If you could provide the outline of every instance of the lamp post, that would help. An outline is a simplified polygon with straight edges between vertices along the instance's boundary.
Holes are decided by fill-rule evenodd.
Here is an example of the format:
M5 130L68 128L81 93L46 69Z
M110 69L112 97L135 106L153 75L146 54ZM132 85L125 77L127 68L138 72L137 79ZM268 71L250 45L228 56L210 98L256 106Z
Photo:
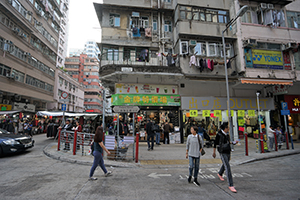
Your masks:
M229 91L228 76L227 67L225 47L225 43L224 32L226 32L229 27L241 16L248 10L248 6L246 5L245 5L238 11L236 17L228 22L226 25L226 27L222 32L222 36L223 52L225 68L226 85L227 97L227 103L228 119L229 129L231 141L233 141L234 137L233 135L233 131L231 121L230 101Z

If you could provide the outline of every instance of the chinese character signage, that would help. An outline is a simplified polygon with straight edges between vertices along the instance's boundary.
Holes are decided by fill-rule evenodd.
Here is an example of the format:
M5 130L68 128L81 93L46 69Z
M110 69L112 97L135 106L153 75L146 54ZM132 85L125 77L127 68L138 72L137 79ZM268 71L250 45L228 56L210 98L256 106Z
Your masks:
M198 111L196 110L190 110L189 114L190 112L190 117L197 117L198 115Z
M115 106L120 105L118 106L125 105L129 105L148 106L180 106L181 104L181 100L179 95L162 95L142 94L114 94L111 99L112 101L112 105Z
M156 94L169 95L173 95L178 94L178 86L166 85L161 85L143 84L129 84L117 83L116 85L115 83L115 88L116 94Z
M290 113L300 113L300 96L298 95L285 95L285 102L287 102L288 108L289 111L290 109Z
M290 86L282 85L275 85L277 86L273 86L273 95L277 95L284 94L288 93L288 87Z
M0 104L0 111L8 111L12 110L12 105L4 104Z
M227 110L227 98L207 97L181 97L181 106L182 110ZM230 98L230 109L233 110L256 110L257 108L257 102L256 98ZM260 109L263 110L274 110L274 103L273 98L260 98L259 103Z
M278 69L283 70L284 66L284 59L281 51L262 50L260 49L251 49L245 48L244 52L245 56L246 67L260 68L267 69ZM285 68L288 69L288 62L289 61L285 60Z

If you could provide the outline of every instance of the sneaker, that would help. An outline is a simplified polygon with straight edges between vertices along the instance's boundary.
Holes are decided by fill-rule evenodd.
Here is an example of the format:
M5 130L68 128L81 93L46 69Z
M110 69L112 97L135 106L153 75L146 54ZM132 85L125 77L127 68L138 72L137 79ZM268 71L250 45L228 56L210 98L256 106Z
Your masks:
M233 186L229 187L229 188L231 192L236 193L237 192L235 188L233 187L235 186Z
M191 183L191 178L193 177L189 176L188 181L188 183Z
M107 174L106 172L105 177L107 177L111 175L113 173L111 171L107 171Z
M90 177L89 180L96 180L98 179L94 177Z
M221 175L217 174L220 180L223 181L224 181L224 179Z
M200 186L200 184L197 180L193 180L195 181L193 182L196 186Z
M148 148L148 151L150 151L150 148Z

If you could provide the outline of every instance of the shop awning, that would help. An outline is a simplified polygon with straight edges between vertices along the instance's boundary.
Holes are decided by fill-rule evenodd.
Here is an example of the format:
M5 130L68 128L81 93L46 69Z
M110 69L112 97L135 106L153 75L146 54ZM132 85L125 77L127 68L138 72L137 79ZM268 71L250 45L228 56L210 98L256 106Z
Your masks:
M40 111L36 113L39 116L63 116L63 112L59 111L55 112L56 111ZM98 113L75 113L65 112L65 116L70 117L88 116L92 116L91 117L99 115Z
M21 110L18 110L14 111L0 111L0 115L11 114L13 114L18 113L23 111Z
M240 79L242 84L253 84L270 85L293 85L293 81L289 80L284 80L268 79Z

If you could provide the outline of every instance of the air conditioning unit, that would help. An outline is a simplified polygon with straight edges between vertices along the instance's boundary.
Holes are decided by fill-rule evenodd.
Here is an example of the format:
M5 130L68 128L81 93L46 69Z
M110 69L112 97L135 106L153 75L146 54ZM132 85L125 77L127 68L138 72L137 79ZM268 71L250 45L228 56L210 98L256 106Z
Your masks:
M15 27L12 29L14 33L19 33L20 31L20 29L16 27Z
M288 49L294 49L298 48L298 47L297 43L287 43L286 47L286 51Z
M257 41L254 39L248 39L243 41L243 46L246 47L247 46L248 47L252 47L257 46Z
M40 22L37 22L36 24L37 26L41 26L44 25Z
M189 40L189 46L196 46L197 42L196 40Z
M10 4L12 4L12 0L8 0L6 1Z
M268 7L266 3L260 3L259 8L263 9L261 10L266 10Z
M3 104L10 104L10 101L6 99L4 99L3 102Z
M23 33L19 36L25 38L28 36L24 33Z
M27 11L27 14L31 16L33 13L31 11Z
M19 95L15 95L15 100L17 101L21 101L21 96Z
M282 44L281 47L282 52L283 51L287 49L285 44Z
M42 11L38 10L36 12L38 16L42 16Z
M272 4L267 4L267 8L270 10L273 10L274 9L274 5Z
M225 48L231 48L231 44L227 43L225 44Z

